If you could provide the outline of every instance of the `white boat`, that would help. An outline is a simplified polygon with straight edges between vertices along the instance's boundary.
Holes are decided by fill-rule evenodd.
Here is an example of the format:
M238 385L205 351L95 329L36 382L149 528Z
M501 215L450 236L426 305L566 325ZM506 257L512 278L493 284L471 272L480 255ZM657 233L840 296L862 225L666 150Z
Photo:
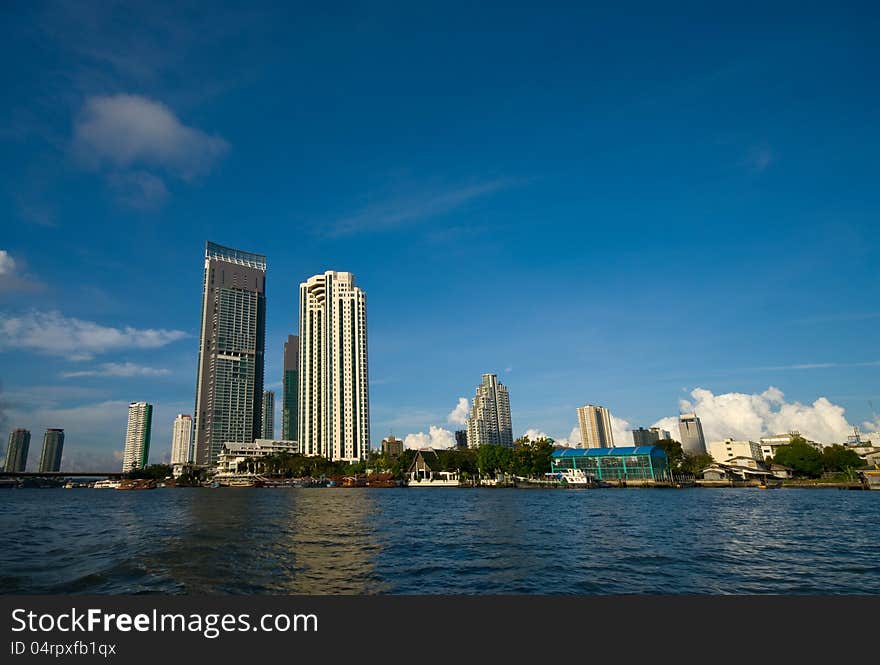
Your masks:
M596 486L596 482L593 476L586 474L584 470L580 469L564 469L559 472L559 476L560 480L565 482L569 487L591 487Z
M96 489L118 489L121 483L117 480L106 479L104 480L100 480L95 482L93 488Z

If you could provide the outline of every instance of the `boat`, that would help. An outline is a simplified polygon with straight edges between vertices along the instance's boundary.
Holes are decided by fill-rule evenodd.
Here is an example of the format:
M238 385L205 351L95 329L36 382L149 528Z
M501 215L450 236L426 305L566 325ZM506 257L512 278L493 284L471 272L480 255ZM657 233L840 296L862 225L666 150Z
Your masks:
M149 479L127 479L121 481L116 489L119 490L137 490L156 489L157 485L155 480Z
M574 488L593 487L597 486L596 480L592 475L588 475L583 469L564 469L559 472L559 476L560 482L564 483L566 486Z
M121 481L117 480L106 479L104 480L100 480L95 482L93 486L94 489L118 489Z

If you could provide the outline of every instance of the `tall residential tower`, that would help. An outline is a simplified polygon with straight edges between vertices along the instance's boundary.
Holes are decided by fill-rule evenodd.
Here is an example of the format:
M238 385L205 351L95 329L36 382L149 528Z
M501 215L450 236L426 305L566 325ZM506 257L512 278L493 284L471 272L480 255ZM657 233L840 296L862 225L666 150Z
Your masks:
M50 428L45 431L39 466L39 472L56 472L60 471L64 440L64 429Z
M369 392L367 352L366 295L354 282L354 276L348 272L328 271L321 275L315 275L300 285L299 348L299 388L297 425L298 431L297 440L306 455L320 455L332 460L358 461L366 458L370 447Z
M262 405L261 430L261 439L274 440L275 436L274 414L275 412L275 395L274 391L264 391Z
M295 440L298 435L297 418L298 386L298 360L299 338L295 335L289 335L283 347L283 383L282 406L282 440Z
M141 469L146 466L149 456L149 450L151 433L152 405L146 402L132 402L129 406L127 431L126 436L122 472L126 473L136 469Z
M29 430L20 428L12 431L9 436L6 450L5 471L23 473L26 469L30 441L31 435Z
M170 465L184 465L192 462L192 450L193 420L191 415L185 414L178 414L175 419L173 424L171 456Z
M602 406L586 405L577 409L579 423L581 434L581 448L609 448L614 446L611 417L608 409Z
M679 426L681 438L682 450L687 453L692 454L704 454L707 452L705 440L701 422L694 412L687 414L681 414L679 418Z
M230 248L208 242L206 246L196 402L194 417L195 462L200 465L214 465L224 442L250 443L261 436L265 334L266 301L265 294L266 257Z
M485 444L513 446L512 425L508 389L498 381L496 374L483 374L481 383L477 388L467 423L466 444L471 448L477 448L481 445Z

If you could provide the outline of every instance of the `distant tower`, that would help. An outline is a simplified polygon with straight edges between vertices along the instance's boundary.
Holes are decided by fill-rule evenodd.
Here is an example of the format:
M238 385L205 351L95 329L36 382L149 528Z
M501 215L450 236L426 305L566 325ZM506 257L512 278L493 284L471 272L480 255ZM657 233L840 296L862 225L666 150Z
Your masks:
M172 442L171 456L170 463L173 465L181 465L190 463L192 460L192 444L193 422L192 416L187 414L178 414L173 423Z
M261 438L270 440L274 440L275 436L274 421L274 414L275 408L274 403L275 393L272 391L264 391L263 395L262 410L262 417Z
M29 430L23 429L16 429L10 433L6 450L5 471L21 473L25 472L31 436Z
M126 473L136 469L144 468L147 464L149 453L151 431L152 405L146 402L133 402L129 404L128 421L122 471Z
M706 454L706 445L703 431L700 419L694 412L687 414L681 414L679 418L679 427L680 431L682 448L683 452L691 454Z
M498 381L496 374L483 374L481 383L477 388L467 423L467 445L471 448L477 448L481 445L485 444L513 446L512 425L508 388Z
M195 463L203 467L215 464L222 447L226 442L251 443L261 434L265 336L266 300L265 291L266 257L208 242L205 251L203 294L195 412L194 419Z
M56 472L60 471L64 440L64 429L50 428L45 432L39 467L39 472Z
M306 455L321 455L331 460L355 462L366 459L370 449L370 421L367 340L366 295L355 283L354 275L349 272L327 271L300 284L299 348L298 442Z
M298 434L297 418L298 390L299 339L297 335L289 335L283 349L283 383L282 406L282 440L296 440Z
M456 444L456 448L463 449L468 447L467 438L467 429L461 430L455 430L454 435Z
M586 405L577 409L581 435L581 448L609 448L614 446L611 417L608 409L602 406Z

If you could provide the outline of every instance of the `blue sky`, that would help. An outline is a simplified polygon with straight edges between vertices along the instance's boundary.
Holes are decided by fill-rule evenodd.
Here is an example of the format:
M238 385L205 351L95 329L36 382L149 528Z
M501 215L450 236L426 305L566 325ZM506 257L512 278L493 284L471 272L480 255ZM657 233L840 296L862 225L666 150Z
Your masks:
M203 250L205 239L268 255L267 384L279 384L282 342L296 327L298 283L324 269L350 270L367 293L373 444L391 431L442 444L459 398L471 397L482 372L496 371L510 390L515 435L532 428L566 440L582 403L605 404L625 426L649 425L678 413L683 398L715 418L703 424L714 434L750 436L803 421L825 439L871 419L871 399L880 409L878 271L878 12L868 4L830 7L760 3L710 8L704 4L613 3L613 7L432 3L341 4L323 9L246 2L215 10L188 3L37 3L4 6L0 44L4 62L0 149L0 437L16 427L68 429L65 457L71 464L95 463L121 447L128 401L145 399L156 404L152 459L166 455L174 413L193 411Z

